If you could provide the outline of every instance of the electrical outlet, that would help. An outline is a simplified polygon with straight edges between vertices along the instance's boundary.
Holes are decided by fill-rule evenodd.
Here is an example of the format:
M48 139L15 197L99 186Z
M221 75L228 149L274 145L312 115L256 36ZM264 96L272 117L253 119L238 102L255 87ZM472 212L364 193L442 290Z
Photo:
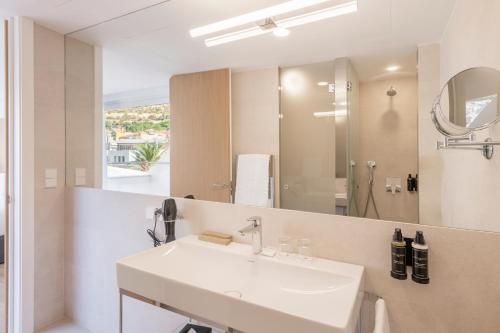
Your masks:
M145 216L146 220L150 220L154 219L154 213L156 209L156 207L151 206L147 206L145 210Z
M86 169L84 168L76 168L75 171L75 186L85 186L86 184Z

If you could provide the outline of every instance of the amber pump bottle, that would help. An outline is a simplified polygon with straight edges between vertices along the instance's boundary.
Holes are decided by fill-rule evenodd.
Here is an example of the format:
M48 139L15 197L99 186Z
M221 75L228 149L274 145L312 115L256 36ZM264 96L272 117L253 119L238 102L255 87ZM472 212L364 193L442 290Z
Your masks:
M391 255L392 263L391 276L396 279L403 280L407 279L406 266L406 243L403 238L402 234L401 229L397 228L396 227L391 244Z

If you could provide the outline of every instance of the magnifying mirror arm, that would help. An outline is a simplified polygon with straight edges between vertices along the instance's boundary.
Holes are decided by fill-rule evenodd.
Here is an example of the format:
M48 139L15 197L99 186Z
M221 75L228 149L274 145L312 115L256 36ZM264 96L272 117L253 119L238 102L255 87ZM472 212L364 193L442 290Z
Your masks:
M445 136L444 141L438 141L436 146L438 150L450 149L473 150L481 151L483 156L488 160L492 159L494 152L494 146L500 145L500 141L494 141L490 138L487 138L484 142L478 141L477 142L473 129L461 135L454 134L444 128L439 121L436 109L439 107L439 102L436 102L431 112L431 118L438 132Z
M500 141L494 141L493 142L491 138L487 138L484 142L474 141L475 137L472 133L469 137L455 138L451 138L445 137L444 141L437 141L437 150L448 149L473 150L481 151L484 157L489 160L493 157L494 151L494 146L500 145Z

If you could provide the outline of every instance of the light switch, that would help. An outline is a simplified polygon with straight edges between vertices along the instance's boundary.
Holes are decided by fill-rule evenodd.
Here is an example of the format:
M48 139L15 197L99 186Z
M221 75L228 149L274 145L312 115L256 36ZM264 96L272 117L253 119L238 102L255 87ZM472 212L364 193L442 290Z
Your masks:
M86 184L86 169L84 168L76 168L75 171L75 186L85 186Z
M57 186L57 169L52 169L54 168L50 169L45 169L45 188L56 188Z
M86 177L86 169L84 168L77 168L76 167L75 172L76 177Z
M56 188L57 186L57 179L45 179L45 188L49 189L50 188Z

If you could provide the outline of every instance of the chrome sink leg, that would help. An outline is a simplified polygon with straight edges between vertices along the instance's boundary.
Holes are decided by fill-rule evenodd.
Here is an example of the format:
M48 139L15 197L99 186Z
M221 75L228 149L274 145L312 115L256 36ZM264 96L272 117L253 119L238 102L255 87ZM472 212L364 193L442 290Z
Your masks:
M121 290L120 289L119 296L119 333L123 333L123 294Z

